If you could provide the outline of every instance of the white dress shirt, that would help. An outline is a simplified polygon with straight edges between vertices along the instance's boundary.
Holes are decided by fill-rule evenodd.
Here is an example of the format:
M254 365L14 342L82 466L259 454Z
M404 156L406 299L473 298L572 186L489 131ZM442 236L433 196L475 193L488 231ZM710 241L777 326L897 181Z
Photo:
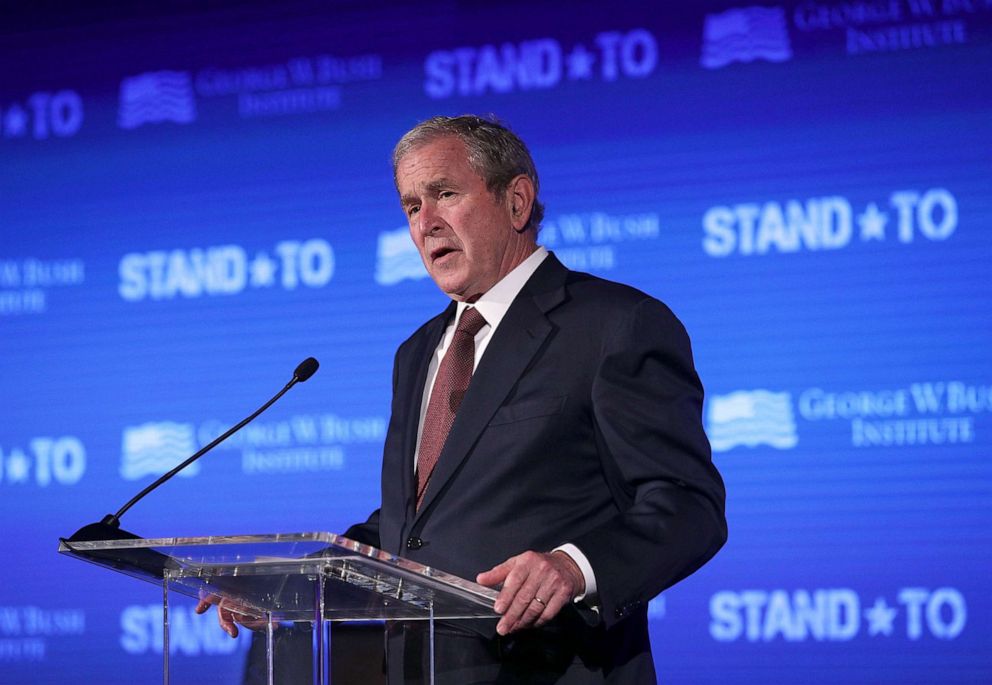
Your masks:
M458 302L456 316L448 326L431 360L424 389L418 426L417 447L414 456L414 470L416 471L420 442L428 405L439 366L453 338L457 322L466 308L474 306L487 322L475 336L475 352L473 372L478 365L496 329L500 324L513 301L536 270L548 255L546 248L540 246L529 256L474 303ZM585 600L587 604L592 605L596 594L596 579L587 558L575 545L567 543L558 547L553 551L563 551L573 559L582 572L585 583L585 592L574 600Z

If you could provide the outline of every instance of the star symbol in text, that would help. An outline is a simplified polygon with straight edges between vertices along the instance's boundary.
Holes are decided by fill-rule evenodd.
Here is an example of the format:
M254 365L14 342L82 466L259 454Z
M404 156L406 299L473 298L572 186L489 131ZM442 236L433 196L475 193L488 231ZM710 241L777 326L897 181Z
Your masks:
M30 465L30 461L20 449L13 449L8 456L6 463L6 471L7 479L12 483L26 481L29 473Z
M897 612L896 608L889 607L883 598L879 597L871 608L865 610L864 613L869 622L868 632L871 637L880 634L891 635L893 631L893 622L896 616Z
M251 274L250 279L251 285L255 287L268 287L273 285L277 263L273 260L264 252L259 252L251 262L250 267Z
M589 79L592 75L592 66L595 60L595 55L579 43L567 56L568 67L568 78L572 80L585 79Z
M23 136L26 128L27 118L22 108L15 104L8 109L4 119L4 135L9 138Z
M861 230L861 240L865 241L873 239L884 240L884 230L888 220L888 214L880 211L876 204L873 202L868 204L864 212L858 216L857 220Z

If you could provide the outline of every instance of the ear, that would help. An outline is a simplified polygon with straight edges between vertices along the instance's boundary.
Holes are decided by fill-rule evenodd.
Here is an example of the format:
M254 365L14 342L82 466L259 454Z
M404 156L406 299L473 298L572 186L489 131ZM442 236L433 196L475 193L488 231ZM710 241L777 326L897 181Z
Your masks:
M509 208L512 227L518 232L522 232L528 224L535 201L535 188L530 178L522 174L514 178L508 185L506 195Z

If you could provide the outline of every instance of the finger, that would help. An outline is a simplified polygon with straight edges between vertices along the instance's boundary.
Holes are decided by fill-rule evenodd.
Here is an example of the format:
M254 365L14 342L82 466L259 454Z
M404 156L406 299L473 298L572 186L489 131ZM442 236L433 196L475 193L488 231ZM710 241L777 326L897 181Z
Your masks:
M545 623L552 618L560 609L557 603L549 615L548 610L558 596L562 595L559 579L553 573L550 575L541 575L541 583L533 594L529 596L527 587L521 589L519 595L524 597L531 596L531 602L527 604L517 620L510 628L509 632L514 632L518 630L535 626L541 619L546 617Z
M540 627L544 625L554 618L572 599L569 588L566 584L556 589L547 601L547 605L542 613L534 623L534 627Z
M568 564L572 563L570 558L561 558L556 552L549 555L540 555L543 562L541 576L543 582L535 594L535 602L541 609L531 605L510 629L511 632L524 628L543 625L555 617L567 603L573 599L577 591L574 580L569 572ZM537 601L537 597L544 601Z
M545 583L544 570L541 565L527 567L529 572L525 580L516 591L511 603L505 612L503 618L500 622L508 633L521 624L525 626L531 624L543 611L544 605L534 600L539 595L538 590ZM507 585L511 582L508 578Z
M507 633L511 633L523 629L531 627L535 624L536 620L540 617L545 609L546 605L539 602L535 597L526 607L515 622L510 627Z
M495 566L487 571L478 574L476 580L478 584L484 585L492 587L504 582L507 576L511 571L516 562L516 557L513 557Z
M217 613L218 621L222 629L233 638L237 637L239 633L238 629L234 621L232 612L218 604Z
M533 560L527 555L531 553L524 553L503 563L509 567L509 571L505 576L501 588L494 605L494 609L497 613L504 614L509 610L519 589L528 577Z
M496 608L504 615L497 626L497 631L504 635L510 632L531 603L542 581L542 575L547 569L547 564L540 554L528 552L519 556L519 561L508 576L497 599Z
M205 591L201 589L199 593L199 602L196 607L196 613L200 614L204 613L212 606L220 603L221 598L214 594Z
M534 626L547 614L552 603L559 594L557 580L554 576L545 576L541 584L534 594L533 599L511 630L517 630ZM546 619L550 621L557 609Z

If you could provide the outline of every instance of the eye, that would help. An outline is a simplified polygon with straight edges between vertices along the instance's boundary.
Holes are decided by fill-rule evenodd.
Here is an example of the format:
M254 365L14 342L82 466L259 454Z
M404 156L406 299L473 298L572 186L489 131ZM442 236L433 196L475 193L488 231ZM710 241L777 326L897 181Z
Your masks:
M407 209L407 215L411 217L415 215L419 211L420 207L419 205L410 205Z
M439 192L438 198L441 199L452 197L455 195L454 191L446 190Z

